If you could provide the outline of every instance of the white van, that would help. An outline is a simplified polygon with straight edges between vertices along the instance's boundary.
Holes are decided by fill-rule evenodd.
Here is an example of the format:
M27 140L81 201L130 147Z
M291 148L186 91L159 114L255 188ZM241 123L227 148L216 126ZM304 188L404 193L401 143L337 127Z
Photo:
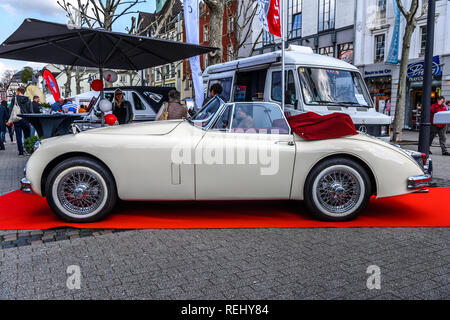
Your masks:
M338 59L316 54L309 47L291 46L285 51L285 84L286 88L285 99L285 111L288 116L311 111L322 115L337 112L341 112L349 114L355 124L357 130L377 137L386 141L390 141L390 130L391 118L376 111L364 81L358 69L354 66ZM220 83L223 88L222 97L228 102L257 101L267 101L281 104L281 51L268 53L219 64L207 67L203 74L203 80L208 96L213 83Z

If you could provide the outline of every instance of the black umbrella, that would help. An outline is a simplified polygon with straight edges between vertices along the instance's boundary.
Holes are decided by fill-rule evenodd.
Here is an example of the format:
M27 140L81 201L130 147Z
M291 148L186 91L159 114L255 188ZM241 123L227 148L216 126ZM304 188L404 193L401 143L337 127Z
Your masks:
M65 65L130 70L140 70L177 61L216 50L215 48L172 41L107 31L103 29L75 28L70 29L67 25L31 19L25 19L21 26L0 46L0 58L58 64Z

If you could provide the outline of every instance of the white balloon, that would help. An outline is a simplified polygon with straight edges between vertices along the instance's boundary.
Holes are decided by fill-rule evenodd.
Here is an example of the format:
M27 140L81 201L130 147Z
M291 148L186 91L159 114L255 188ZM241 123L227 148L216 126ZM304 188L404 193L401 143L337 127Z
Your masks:
M111 111L112 109L112 103L107 99L102 99L99 103L99 107L101 111L105 113Z
M117 81L118 77L117 73L113 71L109 70L106 70L103 75L105 80L111 83L115 83L113 82Z

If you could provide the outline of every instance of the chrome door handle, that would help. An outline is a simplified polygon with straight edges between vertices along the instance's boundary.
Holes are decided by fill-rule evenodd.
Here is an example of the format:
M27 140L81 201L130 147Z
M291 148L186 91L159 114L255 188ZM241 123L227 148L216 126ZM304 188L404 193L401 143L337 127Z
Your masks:
M295 145L294 141L276 141L275 144L286 144L290 146L294 146Z

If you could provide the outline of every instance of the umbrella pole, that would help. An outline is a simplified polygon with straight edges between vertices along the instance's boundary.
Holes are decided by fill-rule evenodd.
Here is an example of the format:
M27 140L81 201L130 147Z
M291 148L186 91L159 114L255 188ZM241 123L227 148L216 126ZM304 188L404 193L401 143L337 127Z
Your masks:
M104 113L105 112L101 111L101 126L104 127L105 123L104 117ZM100 93L99 102L104 98L104 93L103 86ZM101 66L99 69L100 76L100 80L103 81L103 69Z

